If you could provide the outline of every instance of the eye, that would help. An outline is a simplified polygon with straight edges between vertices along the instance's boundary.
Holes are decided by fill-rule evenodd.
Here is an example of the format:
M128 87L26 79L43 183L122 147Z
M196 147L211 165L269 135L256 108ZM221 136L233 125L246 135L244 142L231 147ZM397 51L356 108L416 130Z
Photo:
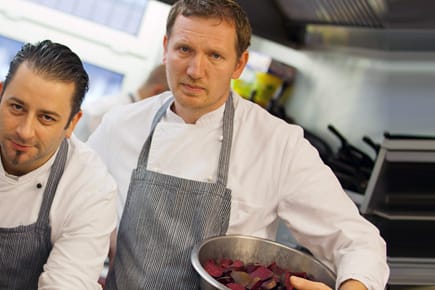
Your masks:
M23 106L17 103L11 103L10 106L12 110L16 112L20 112L23 111L24 107L23 109Z
M186 53L190 52L190 48L186 46L180 46L179 49L180 52L185 54Z
M222 59L222 56L221 55L216 53L212 53L211 56L214 60L218 60Z
M56 119L49 115L44 114L40 116L40 117L44 123L51 123L56 121Z

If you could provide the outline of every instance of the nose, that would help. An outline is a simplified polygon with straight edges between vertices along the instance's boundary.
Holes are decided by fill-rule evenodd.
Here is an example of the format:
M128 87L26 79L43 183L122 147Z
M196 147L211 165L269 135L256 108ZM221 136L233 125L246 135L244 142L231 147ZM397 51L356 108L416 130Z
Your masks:
M25 118L23 118L16 128L16 132L19 137L23 140L27 140L33 137L35 132L35 123L34 118L30 117L32 116L28 116Z
M205 72L206 61L204 56L197 54L191 59L188 65L187 72L187 73L193 80L199 79L203 77Z

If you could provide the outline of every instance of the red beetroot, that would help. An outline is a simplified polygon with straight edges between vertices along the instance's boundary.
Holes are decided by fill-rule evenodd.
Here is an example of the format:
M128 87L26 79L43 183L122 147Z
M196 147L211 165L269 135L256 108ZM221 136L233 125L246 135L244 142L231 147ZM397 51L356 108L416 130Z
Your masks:
M225 268L229 268L230 266L233 262L231 259L224 258L222 259L221 259L220 263L219 263L221 267L225 269Z
M274 280L274 279L270 279L265 281L261 284L261 289L268 290L274 289L277 285L277 281Z
M296 290L290 281L290 277L294 275L308 279L313 280L311 276L304 272L292 272L281 268L274 262L267 266L267 267L258 263L249 263L245 265L242 261L223 258L218 263L210 258L204 265L205 270L218 281L232 290L275 290L279 289L284 290Z
M233 278L235 283L239 284L245 287L251 283L252 279L252 278L248 273L241 271L232 271L231 273L231 277Z
M287 271L284 276L285 277L284 280L284 286L285 286L287 290L295 290L295 289L292 284L290 280L290 278L292 275L292 273Z
M226 286L232 290L246 290L244 286L234 283L230 283L226 285Z
M230 267L236 270L240 270L240 269L244 268L244 264L243 262L239 260L235 260L235 262L234 260Z
M205 269L211 276L216 278L222 276L223 274L223 268L216 264L214 260L210 259L208 260L207 260L204 266Z
M263 266L259 266L255 271L250 273L250 276L254 278L257 277L261 280L263 281L268 279L272 277L273 276L273 272L267 268Z

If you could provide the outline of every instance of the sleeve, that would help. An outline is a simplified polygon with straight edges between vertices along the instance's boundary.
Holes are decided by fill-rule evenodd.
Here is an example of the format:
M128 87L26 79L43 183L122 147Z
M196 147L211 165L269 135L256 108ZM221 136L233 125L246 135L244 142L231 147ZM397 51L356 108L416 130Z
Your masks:
M89 165L85 168L81 168L80 174L75 171L74 177L70 172L66 174L70 182L60 184L56 193L56 197L61 189L63 193L60 205L51 211L50 216L53 230L52 238L53 247L39 279L38 290L53 290L102 289L97 282L103 268L104 261L108 255L110 236L116 225L116 194L117 188L115 182L101 163L94 164L92 158Z
M301 129L296 139L288 139L288 152L293 152L288 159L283 158L282 166L281 185L279 191L281 196L278 213L285 221L298 243L306 248L316 257L334 270L337 275L337 287L346 280L351 278L363 282L369 290L377 290L384 289L389 275L389 270L386 260L386 245L377 228L360 215L356 206L344 191L330 168L323 163L314 147L304 137Z

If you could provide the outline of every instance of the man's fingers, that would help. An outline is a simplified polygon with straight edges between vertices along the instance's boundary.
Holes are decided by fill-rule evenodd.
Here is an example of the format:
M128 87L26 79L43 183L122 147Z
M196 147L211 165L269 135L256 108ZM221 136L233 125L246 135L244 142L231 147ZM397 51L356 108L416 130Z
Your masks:
M290 280L293 286L299 290L332 290L332 289L325 285L325 284L308 280L296 276L292 276L291 275Z

